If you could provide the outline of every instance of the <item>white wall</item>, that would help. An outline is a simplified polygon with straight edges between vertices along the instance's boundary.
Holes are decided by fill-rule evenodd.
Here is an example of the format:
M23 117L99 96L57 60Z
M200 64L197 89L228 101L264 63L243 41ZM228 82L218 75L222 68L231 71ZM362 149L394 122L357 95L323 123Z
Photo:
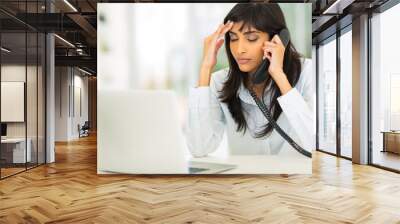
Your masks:
M56 67L55 70L55 141L68 141L68 124L67 120L69 116L69 110L68 112L69 105L69 101L68 103L69 98L68 94L69 90L68 90L70 82L69 69L68 67Z
M75 72L74 79L75 95L73 98L75 99L75 105L73 109L75 113L72 112L71 128L71 134L74 138L78 138L79 136L78 130L77 128L78 124L83 125L85 121L88 121L88 78L87 76L83 77L80 72L77 76ZM82 110L80 113L79 109L80 105ZM79 94L80 95L80 99L78 98ZM81 101L79 105L79 99ZM76 72L77 70L74 71ZM80 93L79 92L80 89Z
M69 67L56 67L55 98L55 141L67 141L79 138L78 128L78 124L83 125L88 119L88 80L87 76L83 76L84 74L75 68ZM79 105L81 106L81 114L79 110Z

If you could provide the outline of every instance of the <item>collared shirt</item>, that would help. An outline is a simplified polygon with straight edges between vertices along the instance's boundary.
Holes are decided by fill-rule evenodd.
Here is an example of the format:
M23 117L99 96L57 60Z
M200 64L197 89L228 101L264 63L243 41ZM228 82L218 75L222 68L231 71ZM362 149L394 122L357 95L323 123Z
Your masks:
M226 103L221 102L219 98L219 92L228 76L229 67L215 72L211 75L210 86L204 87L197 87L191 88L189 92L188 115L188 121L185 130L185 135L188 148L191 153L194 157L201 157L215 151L220 144L225 131L227 135L229 153L233 155L273 155L304 156L298 152L274 129L266 136L262 138L255 138L255 134L261 131L268 122L252 98L248 90L242 83L238 91L238 95L241 102L243 112L247 125L247 129L244 135L242 131L237 132L237 125L233 119ZM311 151L315 148L314 119L314 108L315 94L314 81L312 71L312 63L311 59L304 59L302 62L302 70L298 81L295 87L285 94L277 98L279 104L283 111L278 118L277 123L294 141L306 150ZM266 105L269 109L270 93L269 88L265 88L263 97Z

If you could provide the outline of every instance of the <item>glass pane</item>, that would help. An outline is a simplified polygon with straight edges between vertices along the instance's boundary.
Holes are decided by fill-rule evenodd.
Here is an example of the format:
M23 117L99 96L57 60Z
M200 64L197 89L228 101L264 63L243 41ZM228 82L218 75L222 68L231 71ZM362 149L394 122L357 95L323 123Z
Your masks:
M24 31L19 33L1 33L1 42L2 48L8 50L1 50L2 58L1 65L1 119L3 132L1 143L2 177L8 176L25 170L26 161L30 159L30 150L26 151L26 134L25 111L26 72L26 35Z
M37 156L38 158L37 149L37 134L38 130L37 123L37 100L38 96L37 91L37 80L38 66L37 68L38 60L38 36L36 31L28 29L27 32L27 83L26 81L27 89L27 109L27 122L26 120L27 128L27 136L28 150L30 147L30 159L28 160L27 167L29 168L37 166ZM31 14L39 12L39 6L36 0L32 2L27 2L27 7L26 12ZM32 18L30 19L33 23L37 23L38 21Z
M341 131L341 155L351 158L352 156L352 34L351 30L340 37L340 66L341 70L340 87L340 109Z
M398 61L398 52L400 52L400 44L393 44L398 42L400 37L400 33L392 27L397 27L400 16L400 5L397 5L392 8L382 13L377 15L372 18L372 27L373 31L372 42L372 73L371 87L372 97L371 103L372 105L372 111L371 115L372 123L372 163L398 170L400 170L400 107L399 103L400 89L400 64Z
M7 23L0 23L2 55L1 62L1 102L2 139L0 147L0 172L2 178L34 166L45 161L44 132L45 134L45 77L44 73L45 57L45 36L32 28L28 28L22 23L7 16L0 11L0 18L7 19ZM0 7L14 13L19 16L26 12L29 13L43 13L45 10L45 0L39 1L0 1Z
M38 57L39 61L38 66L38 118L38 163L41 164L45 163L45 61L46 57L45 50L45 35L39 32L38 39L39 37L38 53Z
M37 50L38 42L38 37L36 31L27 33L28 42L27 49L28 47L27 64L27 135L28 149L30 148L30 158L27 165L29 168L37 165L37 156L38 158L37 149L37 134L38 130L37 121L37 80L38 66L37 68L38 60L38 48Z
M318 73L319 77L318 83L319 87L318 89L319 117L319 149L332 153L336 153L336 41L335 39L325 44L320 46L318 50L319 52L319 69Z

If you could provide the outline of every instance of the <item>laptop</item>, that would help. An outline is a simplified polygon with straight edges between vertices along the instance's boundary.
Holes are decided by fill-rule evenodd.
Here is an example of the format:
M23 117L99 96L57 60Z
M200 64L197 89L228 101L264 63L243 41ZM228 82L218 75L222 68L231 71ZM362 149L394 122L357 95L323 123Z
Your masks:
M203 174L222 173L228 170L234 169L237 165L231 164L199 162L191 161L188 158L188 151L183 134L180 121L178 100L176 94L171 90L114 90L106 91L102 90L98 92L98 129L97 133L98 137L97 143L98 151L98 173L155 174Z

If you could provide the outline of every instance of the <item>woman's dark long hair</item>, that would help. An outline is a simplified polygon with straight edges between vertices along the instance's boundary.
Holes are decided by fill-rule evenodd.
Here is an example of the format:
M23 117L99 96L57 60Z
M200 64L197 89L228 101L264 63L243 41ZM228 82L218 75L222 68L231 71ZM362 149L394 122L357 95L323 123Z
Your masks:
M252 27L260 31L268 33L271 38L281 30L287 28L284 16L282 11L278 4L270 3L239 3L234 6L224 19L224 24L229 20L235 22L239 22L243 21L242 27L240 27L240 32L243 28ZM247 125L242 109L241 102L238 95L238 91L242 82L245 82L248 77L247 72L243 72L239 69L238 65L233 56L230 49L230 36L227 32L225 35L225 47L230 65L228 77L221 90L219 98L222 102L226 103L233 118L237 125L237 131L243 131L243 135L246 131ZM290 84L294 87L299 79L301 68L300 54L296 50L290 40L285 50L283 66L283 70L287 77ZM268 91L271 91L270 107L270 111L275 122L282 112L277 99L281 94L275 82L268 75L266 83L271 86ZM256 138L262 138L272 131L272 125L266 124L263 130L256 134Z

